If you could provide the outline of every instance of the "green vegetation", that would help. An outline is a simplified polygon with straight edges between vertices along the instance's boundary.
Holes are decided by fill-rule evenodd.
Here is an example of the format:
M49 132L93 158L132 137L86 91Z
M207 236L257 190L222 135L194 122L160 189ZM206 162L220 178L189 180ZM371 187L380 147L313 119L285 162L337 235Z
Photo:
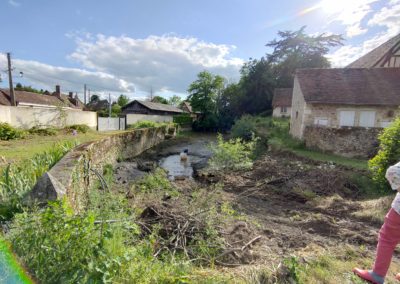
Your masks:
M47 136L54 136L58 134L58 130L54 128L48 127L50 128L43 128L35 126L28 130L28 133L32 135Z
M17 211L22 210L22 200L26 194L30 191L35 184L38 178L41 176L63 157L69 150L75 146L75 143L69 142L65 142L53 145L50 149L42 153L34 155L31 159L24 160L18 163L9 164L0 171L0 219L8 219Z
M168 180L166 172L162 168L158 168L152 173L146 175L133 185L132 190L139 191L145 193L150 193L156 191L162 192L168 195L177 195L178 193L175 188L171 184L169 180Z
M189 125L190 126L192 125L193 119L190 115L191 114L182 114L180 115L175 115L173 118L173 122L181 126Z
M390 188L388 182L386 181L385 174L388 167L399 162L400 158L400 118L397 118L391 125L384 129L384 131L380 134L378 138L380 143L378 152L376 156L370 160L368 165L373 177L374 182L379 186L380 190L384 191Z
M129 124L127 127L127 129L134 129L147 128L151 128L164 126L168 126L173 125L173 123L169 123L165 122L166 123L150 121L145 120L141 120L133 124Z
M242 139L238 138L225 141L224 140L221 134L219 134L217 140L217 145L211 144L210 148L213 154L209 161L209 166L212 170L225 171L232 171L246 169L251 169L253 165L252 158L253 153L257 142L257 139L253 137L249 142L243 141Z
M30 86L24 86L20 83L17 83L15 89L17 91L22 91L31 92L39 94L43 94L44 92L44 90L42 89L39 90L34 88Z
M75 130L79 133L88 133L86 132L90 131L90 127L84 124L74 124L76 125L71 125L66 127L65 129L68 130Z
M23 130L12 127L10 124L6 123L0 123L0 140L11 140L23 138L25 135L25 134Z

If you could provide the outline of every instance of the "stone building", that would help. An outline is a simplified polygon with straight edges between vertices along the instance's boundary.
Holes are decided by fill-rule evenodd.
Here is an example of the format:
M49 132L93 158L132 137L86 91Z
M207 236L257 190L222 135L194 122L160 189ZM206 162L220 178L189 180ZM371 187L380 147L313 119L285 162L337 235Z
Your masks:
M273 112L273 117L290 117L291 112L292 98L292 93L293 89L291 88L278 88L274 90L274 94L272 102Z
M294 81L290 130L291 135L297 138L305 140L306 145L348 156L358 156L362 157L371 155L371 150L377 141L376 137L379 129L385 127L399 114L400 98L400 68L340 68L338 69L301 69L297 70ZM362 144L362 149L357 148L354 143ZM364 136L365 132L370 132L369 136ZM358 139L363 136L363 140Z

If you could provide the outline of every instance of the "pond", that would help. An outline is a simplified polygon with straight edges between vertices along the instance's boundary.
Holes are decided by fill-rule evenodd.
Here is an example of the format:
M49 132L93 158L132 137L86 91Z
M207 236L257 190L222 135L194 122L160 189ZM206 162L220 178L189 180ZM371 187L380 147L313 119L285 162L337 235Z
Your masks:
M0 283L9 284L23 284L34 283L28 276L28 275L18 263L6 242L0 237Z

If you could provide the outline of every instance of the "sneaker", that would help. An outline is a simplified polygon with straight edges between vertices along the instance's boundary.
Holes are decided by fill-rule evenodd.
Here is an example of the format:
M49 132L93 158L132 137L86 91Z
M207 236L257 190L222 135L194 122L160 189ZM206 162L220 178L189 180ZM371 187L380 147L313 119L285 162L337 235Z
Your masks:
M358 268L354 268L353 271L354 275L355 274L362 279L367 281L373 284L383 284L385 279L374 272L369 270L363 270Z

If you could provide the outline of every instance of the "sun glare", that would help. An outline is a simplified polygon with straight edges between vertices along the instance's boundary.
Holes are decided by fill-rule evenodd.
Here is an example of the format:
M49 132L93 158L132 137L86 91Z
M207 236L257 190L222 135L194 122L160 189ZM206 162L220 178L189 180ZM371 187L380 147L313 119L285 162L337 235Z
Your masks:
M325 12L329 14L333 14L338 13L344 10L351 2L351 0L322 0L319 5L324 11Z

